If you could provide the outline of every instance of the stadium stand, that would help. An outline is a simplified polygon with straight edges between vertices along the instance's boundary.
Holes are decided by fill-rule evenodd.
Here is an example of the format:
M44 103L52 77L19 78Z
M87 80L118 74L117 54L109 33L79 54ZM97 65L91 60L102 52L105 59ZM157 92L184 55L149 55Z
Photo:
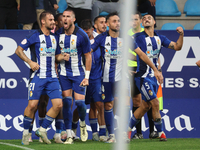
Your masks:
M162 26L161 30L176 30L176 28L180 26L184 29L185 29L183 25L179 23L166 23Z
M168 22L178 23L182 24L185 28L187 30L192 30L196 24L200 22L199 19L200 21L200 16L186 16L186 14L184 14L184 7L187 0L174 0L176 3L178 7L178 9L181 13L181 16L156 16L157 27L156 30L160 30L165 23L170 23Z
M184 7L184 13L186 13L186 16L200 16L200 0L187 0Z
M200 23L198 23L194 26L193 30L200 30Z
M57 9L58 13L63 13L63 11L67 8L67 4L66 0L60 0L58 3L59 8Z
M173 0L156 0L156 7L155 5L156 9L156 16L181 16L181 13L178 9L176 2Z

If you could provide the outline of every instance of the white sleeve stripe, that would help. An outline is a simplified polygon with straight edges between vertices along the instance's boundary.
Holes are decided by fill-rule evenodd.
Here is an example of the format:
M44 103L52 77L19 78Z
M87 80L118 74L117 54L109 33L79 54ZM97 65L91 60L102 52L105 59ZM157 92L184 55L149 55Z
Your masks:
M150 99L149 95L148 95L146 90L143 85L142 85L141 89L143 93L147 100L151 100Z

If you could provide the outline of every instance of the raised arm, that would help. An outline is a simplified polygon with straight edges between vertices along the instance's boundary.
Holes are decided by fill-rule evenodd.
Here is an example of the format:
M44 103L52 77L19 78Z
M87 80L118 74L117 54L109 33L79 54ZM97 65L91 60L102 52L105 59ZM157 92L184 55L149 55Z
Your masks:
M181 50L183 43L184 32L182 27L177 27L176 31L180 34L178 39L177 42L173 42L173 41L169 44L168 48L173 49L177 51Z
M34 62L26 56L24 52L23 53L24 49L20 46L18 46L15 52L18 56L20 58L24 61L29 64L29 65L33 71L38 70L40 66L39 65L38 63Z

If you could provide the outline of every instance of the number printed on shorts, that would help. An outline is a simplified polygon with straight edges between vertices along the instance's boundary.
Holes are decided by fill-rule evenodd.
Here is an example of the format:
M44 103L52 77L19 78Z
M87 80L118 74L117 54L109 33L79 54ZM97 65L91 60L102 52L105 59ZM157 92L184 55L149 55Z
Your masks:
M29 91L34 91L35 83L30 83L29 86Z
M150 87L147 81L145 84L147 90L151 88Z

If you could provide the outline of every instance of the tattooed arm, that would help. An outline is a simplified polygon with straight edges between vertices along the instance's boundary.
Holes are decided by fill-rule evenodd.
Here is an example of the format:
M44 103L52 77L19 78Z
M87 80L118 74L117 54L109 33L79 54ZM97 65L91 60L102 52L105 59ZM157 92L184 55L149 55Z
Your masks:
M177 27L176 31L177 29L177 31L180 35L178 40L176 41L178 42L173 42L173 41L169 44L168 48L176 50L176 51L181 50L183 44L183 40L184 32L182 28L183 27Z
M23 51L24 49L20 46L18 46L15 52L18 56L20 58L27 63L28 63L32 70L34 71L39 69L39 64L35 62L34 62L27 57Z

